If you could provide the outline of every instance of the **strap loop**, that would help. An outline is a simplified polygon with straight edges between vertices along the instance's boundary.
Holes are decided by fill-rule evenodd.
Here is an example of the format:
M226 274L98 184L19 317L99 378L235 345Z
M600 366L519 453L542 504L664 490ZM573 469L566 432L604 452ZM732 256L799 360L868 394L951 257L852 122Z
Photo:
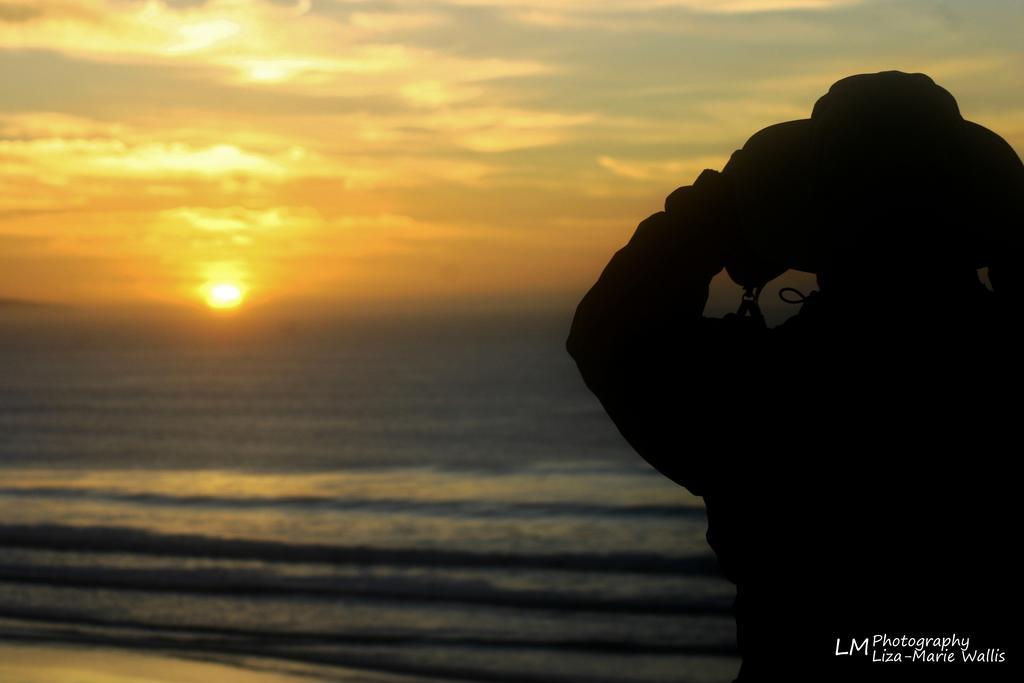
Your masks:
M805 302L808 297L794 287L785 287L779 290L779 298L784 302L790 304L801 304ZM795 294L797 298L787 298L786 293L789 292Z

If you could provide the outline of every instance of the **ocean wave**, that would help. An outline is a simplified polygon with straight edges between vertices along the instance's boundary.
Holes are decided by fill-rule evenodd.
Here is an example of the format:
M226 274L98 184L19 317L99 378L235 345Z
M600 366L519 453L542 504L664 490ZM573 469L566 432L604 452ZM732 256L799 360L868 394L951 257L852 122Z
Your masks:
M126 553L155 556L261 560L266 562L313 563L336 565L369 565L566 570L611 573L718 575L717 561L711 554L682 556L637 552L597 553L578 552L544 553L483 552L421 548L394 548L303 543L183 534L163 534L137 528L40 524L36 525L0 525L0 547L104 553Z
M35 565L0 565L0 582L72 588L131 590L151 592L175 592L240 596L315 596L375 601L391 601L431 603L455 603L524 609L537 609L615 613L688 615L724 615L730 613L730 601L726 594L716 597L658 595L623 597L607 597L591 591L579 592L542 589L513 589L497 587L484 580L446 579L427 579L408 577L297 576L247 569L131 569L113 567L78 567Z
M591 669L616 656L651 656L641 652L628 653L608 652L549 652L543 649L536 652L543 658L527 669L505 660L509 650L497 651L493 648L460 648L444 660L410 657L420 649L414 645L374 648L370 652L360 646L353 650L304 648L263 641L250 642L192 639L185 641L174 637L157 636L126 638L121 634L58 630L30 633L22 631L9 633L0 628L0 637L6 640L33 643L63 643L144 651L185 652L194 657L240 658L239 666L253 665L246 659L255 657L378 673L402 675L418 683L439 683L443 681L474 683L631 683L642 679L608 672L601 674L561 670L549 671L552 654L559 661L574 654L590 659ZM702 664L701 680L724 680L735 675L737 659L731 651L702 648L679 648L666 663L684 662L691 657L700 657ZM471 661L462 660L456 653L476 653ZM321 674L311 673L312 678L331 680L327 671ZM680 680L673 675L660 680ZM703 675L703 668L710 668L710 673ZM439 646L426 644L433 649Z
M274 497L264 496L242 497L198 495L176 495L164 493L116 491L112 490L63 487L0 487L0 496L68 500L91 500L101 502L120 502L144 505L248 509L271 508L289 508L389 513L408 512L423 515L512 518L521 516L538 517L564 516L699 517L704 515L704 508L695 505L636 504L630 505L607 505L558 501L554 502L455 500L418 500L316 496L290 496Z
M67 610L31 610L0 607L0 620L20 621L43 625L61 625L124 630L145 634L161 634L192 639L203 637L255 643L329 645L400 646L433 646L511 649L535 649L643 655L734 655L736 651L735 642L644 642L640 640L609 639L588 637L572 638L477 637L464 634L451 634L423 631L410 631L389 633L304 631L300 630L256 629L201 625L161 624L129 619L96 617ZM0 624L0 634L5 630Z

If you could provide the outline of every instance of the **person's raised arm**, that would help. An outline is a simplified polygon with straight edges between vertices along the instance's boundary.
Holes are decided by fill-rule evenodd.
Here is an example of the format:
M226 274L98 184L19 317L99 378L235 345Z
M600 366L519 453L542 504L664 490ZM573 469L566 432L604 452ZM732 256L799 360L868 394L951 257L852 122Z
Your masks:
M711 279L722 269L734 233L728 180L715 172L706 170L692 187L679 188L666 199L666 209L642 221L628 244L617 252L578 307L566 345L588 386L596 395L627 441L651 464L668 477L699 494L706 480L709 453L700 453L692 446L722 421L723 400L729 390L725 360L741 342L742 332L731 321L702 317Z

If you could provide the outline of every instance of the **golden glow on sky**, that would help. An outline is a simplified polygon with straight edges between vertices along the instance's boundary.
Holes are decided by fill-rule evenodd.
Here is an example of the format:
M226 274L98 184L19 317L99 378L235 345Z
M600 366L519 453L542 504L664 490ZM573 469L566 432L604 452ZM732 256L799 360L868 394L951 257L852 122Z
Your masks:
M720 167L751 134L768 124L808 115L815 99L842 75L892 68L928 73L957 96L963 112L1024 149L1024 51L1019 40L1024 4L988 0L966 3L865 0L423 0L382 4L353 0L13 0L0 3L0 296L77 302L195 302L199 283L235 283L241 293L258 286L261 300L354 301L579 295L641 219L659 208L666 194L708 167Z

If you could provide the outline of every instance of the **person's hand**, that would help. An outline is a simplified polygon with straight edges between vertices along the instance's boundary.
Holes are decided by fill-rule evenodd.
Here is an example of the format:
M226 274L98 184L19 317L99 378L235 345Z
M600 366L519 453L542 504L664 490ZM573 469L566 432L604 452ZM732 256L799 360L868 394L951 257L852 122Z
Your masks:
M713 268L715 273L723 267L730 253L735 248L738 235L731 182L717 171L704 170L692 185L680 187L667 196L665 203L665 213L671 226L665 237L663 248L667 248L672 258L681 259L684 265L704 271Z

